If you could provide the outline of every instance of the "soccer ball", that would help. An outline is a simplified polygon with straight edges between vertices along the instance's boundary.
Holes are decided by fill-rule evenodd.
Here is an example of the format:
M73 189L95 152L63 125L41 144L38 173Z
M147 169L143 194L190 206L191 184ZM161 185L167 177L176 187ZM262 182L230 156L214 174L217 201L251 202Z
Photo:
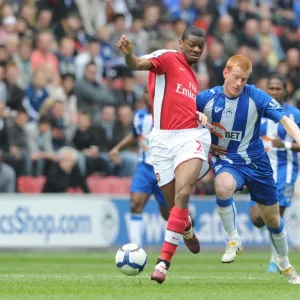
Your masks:
M115 259L116 265L119 270L126 275L130 276L134 276L142 272L147 263L147 255L146 253L141 247L134 243L124 245L117 251Z

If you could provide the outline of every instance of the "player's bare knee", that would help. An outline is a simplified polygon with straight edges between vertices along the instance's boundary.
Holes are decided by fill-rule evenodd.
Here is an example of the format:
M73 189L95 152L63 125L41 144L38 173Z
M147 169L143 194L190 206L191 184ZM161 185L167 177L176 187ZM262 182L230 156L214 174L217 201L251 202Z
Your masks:
M220 199L226 199L230 198L233 194L234 192L234 188L233 190L232 186L216 182L215 184L215 188L217 196Z
M273 228L278 228L280 225L280 218L279 214L274 214L276 215L265 216L265 220L264 220L267 226Z
M218 198L222 199L226 199L230 198L233 194L235 190L235 187L233 179L223 176L217 176L216 180L215 181L215 187L216 193Z

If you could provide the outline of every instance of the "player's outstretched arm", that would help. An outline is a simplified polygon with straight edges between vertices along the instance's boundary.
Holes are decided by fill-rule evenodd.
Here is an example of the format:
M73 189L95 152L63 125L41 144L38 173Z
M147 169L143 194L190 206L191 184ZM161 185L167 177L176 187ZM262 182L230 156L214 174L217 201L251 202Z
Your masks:
M137 139L132 133L124 137L114 148L113 147L109 153L109 157L112 161L113 160L118 156L119 152L121 149L134 143Z
M280 137L275 137L277 138L272 139L272 146L275 148L285 148L287 150L291 150L295 152L300 152L300 148L297 143L293 143L288 141L281 140Z
M282 125L287 132L296 142L298 147L297 149L300 148L300 130L296 123L290 118L286 116L283 116L280 120L281 125ZM293 150L296 151L298 150Z
M132 42L128 39L127 39L126 35L122 35L120 39L116 42L116 46L121 50L125 57L125 61L127 65L130 69L137 70L149 70L154 67L150 60L147 59L142 57L137 57L133 52L133 47Z

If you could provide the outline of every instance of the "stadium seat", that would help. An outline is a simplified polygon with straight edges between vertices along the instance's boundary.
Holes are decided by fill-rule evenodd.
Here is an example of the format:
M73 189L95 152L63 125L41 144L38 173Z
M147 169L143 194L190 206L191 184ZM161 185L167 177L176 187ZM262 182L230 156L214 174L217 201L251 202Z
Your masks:
M81 188L75 188L71 187L67 189L67 193L72 194L83 194L83 192Z
M38 194L42 192L46 179L44 176L33 177L31 176L23 176L19 177L17 182L18 190L21 193L27 193Z
M131 177L126 177L122 178L113 176L104 177L96 176L98 175L93 175L89 177L88 176L87 181L88 185L92 193L109 194L127 194L131 191L130 190Z

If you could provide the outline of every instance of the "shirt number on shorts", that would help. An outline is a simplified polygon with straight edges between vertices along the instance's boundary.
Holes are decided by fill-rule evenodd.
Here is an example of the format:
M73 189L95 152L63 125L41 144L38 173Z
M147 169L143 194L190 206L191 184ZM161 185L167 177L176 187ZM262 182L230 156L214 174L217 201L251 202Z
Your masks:
M201 141L196 140L197 146L195 153L196 154L197 153L201 153L202 151L202 146L200 142Z

